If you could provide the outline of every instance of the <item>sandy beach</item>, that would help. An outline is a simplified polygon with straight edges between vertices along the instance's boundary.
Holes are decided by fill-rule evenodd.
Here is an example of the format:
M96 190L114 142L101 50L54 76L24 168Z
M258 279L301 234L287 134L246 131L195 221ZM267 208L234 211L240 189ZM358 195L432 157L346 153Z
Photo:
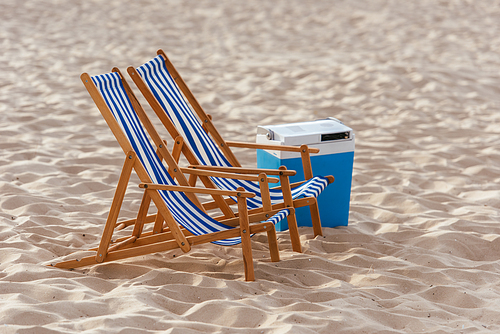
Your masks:
M0 333L424 333L499 333L500 325L500 0L403 1L382 0L336 1L228 1L113 1L1 0L0 13ZM253 237L256 282L244 282L241 248L204 244L186 253L176 250L68 271L45 266L67 255L98 245L123 162L123 153L79 78L82 71L94 75L107 73L114 67L138 66L154 57L158 48L164 49L225 139L255 142L256 125L286 123L336 117L356 131L356 146L348 227L324 228L324 236L313 237L312 227L300 227L303 254L293 253L288 232L278 232L281 262L269 262L266 235ZM126 219L135 217L142 196L134 175L120 217ZM241 163L255 167L255 151L235 150ZM154 115L141 98L150 116Z

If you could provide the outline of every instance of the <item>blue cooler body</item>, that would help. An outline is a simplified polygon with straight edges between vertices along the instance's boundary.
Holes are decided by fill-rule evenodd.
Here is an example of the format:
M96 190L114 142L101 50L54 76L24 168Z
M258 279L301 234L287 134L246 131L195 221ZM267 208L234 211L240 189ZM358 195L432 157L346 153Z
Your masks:
M257 143L276 145L284 145L299 146L306 143L309 147L319 148L320 152L316 154L310 154L313 174L322 176L331 175L335 177L335 182L331 184L318 196L318 203L322 227L348 226L348 222L354 153L354 144L355 136L353 130L334 118L313 121L279 125L259 126L257 133ZM262 168L269 168L276 169L283 165L288 169L297 171L296 175L290 178L291 183L304 180L302 161L299 153L291 152L263 150L257 150L257 167ZM299 226L312 226L309 207L296 208L297 222ZM283 231L289 228L286 219L276 225L277 231Z

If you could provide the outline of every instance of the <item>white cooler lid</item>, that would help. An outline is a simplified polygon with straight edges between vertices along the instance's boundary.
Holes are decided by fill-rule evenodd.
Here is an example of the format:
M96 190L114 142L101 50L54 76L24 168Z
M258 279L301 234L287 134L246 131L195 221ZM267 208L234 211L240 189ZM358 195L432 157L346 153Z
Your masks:
M338 120L333 118L312 121L275 125L258 126L257 131L256 142L261 144L298 146L305 144L310 147L319 148L321 152L313 155L325 155L349 152L354 152L355 146L355 135L352 129L348 127ZM269 153L281 159L300 157L300 153L283 151L265 150Z
M266 135L267 139L273 141L278 141L282 143L282 145L290 145L299 146L306 143L307 145L341 141L352 140L353 130L338 120L333 118L319 120L304 122L293 123L277 125L272 125L258 126L257 135Z

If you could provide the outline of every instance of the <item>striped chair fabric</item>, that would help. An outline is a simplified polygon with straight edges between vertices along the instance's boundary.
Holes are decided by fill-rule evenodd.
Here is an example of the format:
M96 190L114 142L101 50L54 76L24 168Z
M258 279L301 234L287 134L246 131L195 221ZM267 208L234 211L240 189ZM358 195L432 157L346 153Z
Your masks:
M166 168L157 155L154 148L128 98L118 73L110 73L92 77L92 80L97 87L115 118L130 142L133 148L154 184L177 185L168 173ZM210 217L189 200L187 196L182 192L159 190L160 194L176 221L194 235L199 235L226 230L235 228L223 224ZM276 223L288 216L291 210L283 209L265 222ZM240 236L229 239L214 241L215 244L227 246L237 244L241 242Z
M202 127L191 107L168 71L162 56L159 55L136 69L137 71L162 107L166 112L180 134L189 145L201 165L231 167L230 163ZM262 200L258 184L250 181L242 180L231 180L212 177L213 182L221 189L232 190L242 187L247 191L255 193L255 197L247 199L247 204L250 209L262 207ZM292 190L292 199L304 197L317 197L328 185L328 179L322 176L316 176ZM272 204L283 202L283 196L280 189L270 189L271 200Z

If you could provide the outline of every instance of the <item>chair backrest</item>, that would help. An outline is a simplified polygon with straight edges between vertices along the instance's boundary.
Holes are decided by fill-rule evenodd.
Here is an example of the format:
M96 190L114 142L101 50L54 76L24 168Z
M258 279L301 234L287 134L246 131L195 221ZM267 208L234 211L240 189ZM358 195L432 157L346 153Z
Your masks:
M143 80L149 88L180 134L188 144L200 164L205 165L230 167L231 165L219 148L216 144L203 128L200 122L186 98L179 88L165 64L165 60L161 54L136 69Z
M178 185L168 173L167 169L158 156L138 116L124 87L120 74L116 72L94 76L91 79L104 100L108 108L129 142L153 183L169 185ZM160 194L172 215L179 224L195 235L199 235L228 229L229 227L215 220L202 211L182 192L178 192L161 190ZM240 242L240 238L233 238L214 242L221 245L232 245Z

